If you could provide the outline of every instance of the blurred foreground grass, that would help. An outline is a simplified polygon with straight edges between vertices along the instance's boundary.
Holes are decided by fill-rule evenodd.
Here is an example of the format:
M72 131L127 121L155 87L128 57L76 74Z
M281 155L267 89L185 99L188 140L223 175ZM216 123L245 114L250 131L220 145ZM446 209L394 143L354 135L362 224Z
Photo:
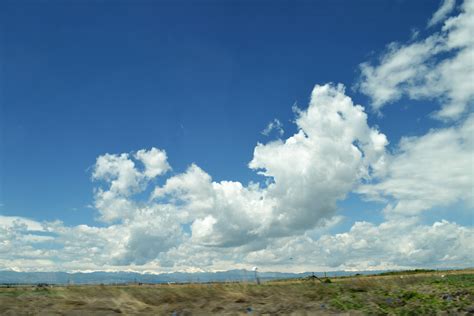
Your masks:
M65 286L43 287L28 286L7 288L0 288L0 315L112 315L116 314L137 315L207 315L214 314L237 315L327 315L341 314L352 315L435 315L439 314L454 315L474 315L474 270L427 273L397 273L381 276L362 276L331 279L328 283L313 279L284 280L267 282L260 285L249 283L177 284L167 285L126 285L122 286L106 285Z

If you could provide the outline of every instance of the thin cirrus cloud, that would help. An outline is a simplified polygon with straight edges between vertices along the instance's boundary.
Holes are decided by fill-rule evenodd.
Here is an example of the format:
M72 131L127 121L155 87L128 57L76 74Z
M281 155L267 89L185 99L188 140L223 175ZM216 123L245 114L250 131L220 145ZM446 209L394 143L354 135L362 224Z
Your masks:
M472 76L472 41L473 1L465 1L457 16L447 17L454 9L454 1L446 0L428 23L432 27L444 23L441 30L421 40L404 44L390 44L377 65L363 62L358 87L372 99L371 107L379 112L386 104L407 96L413 99L436 99L441 105L436 117L446 121L445 126L414 137L404 137L391 151L387 149L388 141L383 133L368 123L364 107L354 104L342 85L315 85L308 108L296 110L296 134L255 146L249 168L262 175L262 183L245 184L235 181L214 181L211 175L194 163L186 171L168 176L163 185L155 186L157 177L166 177L171 168L165 150L154 148L119 154L104 154L97 158L92 174L95 206L102 226L66 226L61 221L39 222L19 217L0 216L0 267L18 270L61 271L113 270L172 271L222 270L258 266L268 270L314 271L320 269L387 269L421 267L468 267L474 262L474 228L440 219L428 224L421 222L419 215L438 207L448 207L460 202L472 208L472 164L474 115L467 113L473 99L473 88L466 79ZM345 199L351 191L367 199L380 201L384 216L383 222L378 224L362 221L355 222L347 232L329 233L344 220L337 212L337 202ZM267 127L269 133L282 127L275 119Z

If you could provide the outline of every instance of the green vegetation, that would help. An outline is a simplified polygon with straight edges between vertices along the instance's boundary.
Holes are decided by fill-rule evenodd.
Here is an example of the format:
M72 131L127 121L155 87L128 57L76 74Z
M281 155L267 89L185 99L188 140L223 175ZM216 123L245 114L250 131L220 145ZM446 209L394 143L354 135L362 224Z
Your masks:
M382 275L380 276L387 275L407 275L414 274L427 273L431 273L436 272L436 270L428 269L415 269L413 270L394 271L392 271L384 272L377 275Z
M274 281L259 285L251 283L228 283L169 285L87 286L52 287L26 287L0 288L0 315L45 314L102 314L106 315L119 314L164 315L191 315L226 314L235 315L252 313L254 315L294 314L299 315L328 314L340 312L375 315L412 315L461 314L474 313L474 271L460 271L438 272L401 273L377 276L359 276L351 278L333 278L328 284L323 280L309 279Z

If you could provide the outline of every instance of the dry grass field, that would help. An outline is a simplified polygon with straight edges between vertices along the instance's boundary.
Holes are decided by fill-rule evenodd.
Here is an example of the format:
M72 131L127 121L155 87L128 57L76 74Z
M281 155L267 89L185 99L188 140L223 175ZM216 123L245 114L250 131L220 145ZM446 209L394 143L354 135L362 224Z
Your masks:
M214 283L210 284L136 285L117 286L109 285L60 286L47 287L29 286L8 287L0 288L0 315L114 315L118 314L133 315L208 315L212 314L231 315L420 315L474 315L474 270L464 270L432 273L398 273L382 276L364 276L337 278L324 282L315 279L272 281L260 285L249 283Z

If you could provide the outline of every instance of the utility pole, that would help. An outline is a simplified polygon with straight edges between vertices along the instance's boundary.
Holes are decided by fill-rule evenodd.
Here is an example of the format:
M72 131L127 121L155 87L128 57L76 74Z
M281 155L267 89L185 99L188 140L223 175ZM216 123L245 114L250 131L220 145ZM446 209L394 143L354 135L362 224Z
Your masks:
M255 267L253 269L256 281L256 282L259 286L260 283L260 280L258 276L258 269L259 268Z

